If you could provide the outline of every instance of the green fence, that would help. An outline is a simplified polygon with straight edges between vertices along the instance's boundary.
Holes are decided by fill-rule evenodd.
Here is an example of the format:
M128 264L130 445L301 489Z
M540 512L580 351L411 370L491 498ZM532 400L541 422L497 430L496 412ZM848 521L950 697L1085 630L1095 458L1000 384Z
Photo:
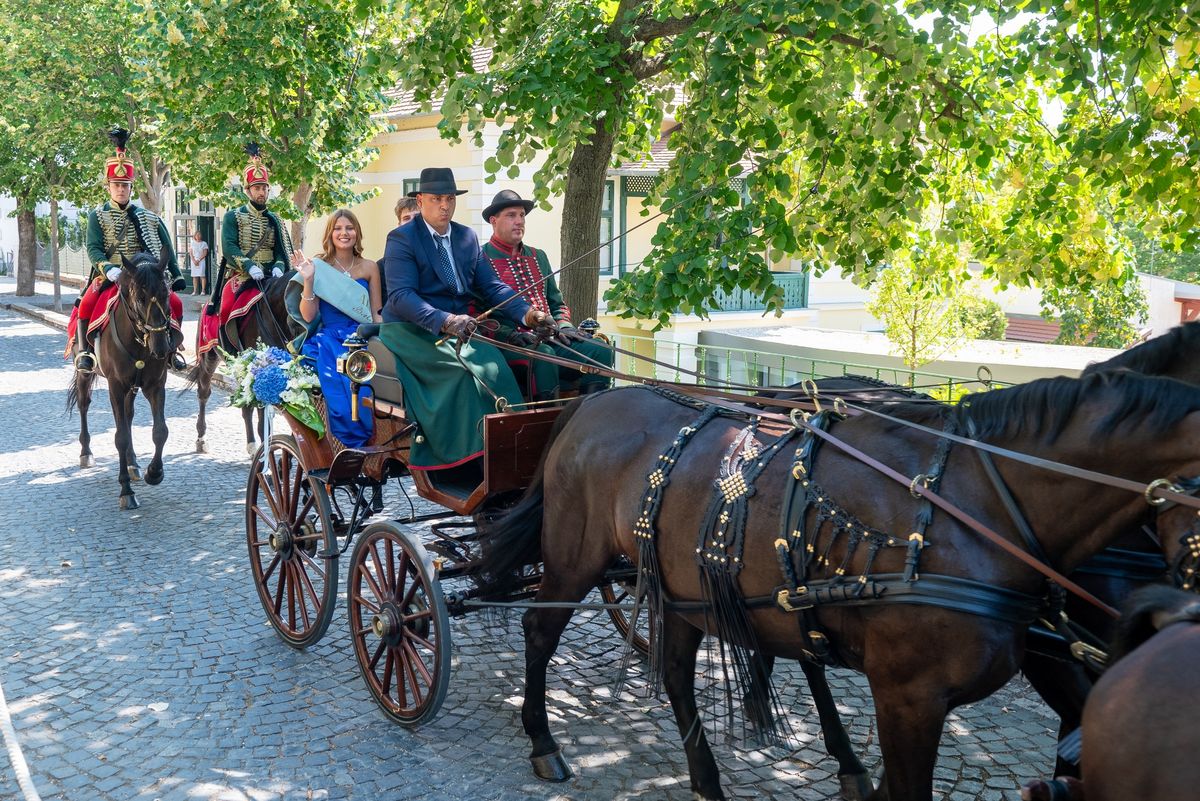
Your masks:
M613 337L616 347L656 360L657 364L630 355L618 354L617 370L641 377L705 385L733 384L754 387L788 386L805 380L850 375L870 377L892 384L906 386L947 399L955 398L965 390L977 390L984 387L978 377L964 377L931 372L836 361L762 351L676 342L639 336Z

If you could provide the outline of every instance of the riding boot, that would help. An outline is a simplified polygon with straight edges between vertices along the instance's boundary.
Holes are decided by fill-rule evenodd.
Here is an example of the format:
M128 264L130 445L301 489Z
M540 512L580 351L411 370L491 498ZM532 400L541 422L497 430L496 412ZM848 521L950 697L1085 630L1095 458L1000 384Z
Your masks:
M78 371L84 373L92 373L95 369L95 359L88 336L89 319L79 318L76 322L76 355L73 363Z
M186 360L182 354L181 350L176 350L172 352L170 365L173 370L180 371L185 371L189 368Z

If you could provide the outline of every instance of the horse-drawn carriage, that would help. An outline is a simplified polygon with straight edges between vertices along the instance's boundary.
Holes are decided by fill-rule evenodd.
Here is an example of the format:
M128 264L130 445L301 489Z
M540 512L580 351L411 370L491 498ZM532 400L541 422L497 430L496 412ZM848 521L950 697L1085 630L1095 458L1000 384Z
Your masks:
M406 416L393 354L375 337L378 325L362 325L343 362L345 372L355 382L358 413L374 416L373 438L362 449L346 448L326 427L322 435L281 409L289 432L271 435L253 458L246 493L246 535L255 587L270 622L284 642L301 649L318 641L331 623L339 587L340 557L350 552L346 598L354 654L367 687L385 714L394 721L413 726L435 716L445 697L450 670L450 617L468 612L477 601L473 587L463 579L480 557L475 536L476 521L502 508L528 486L561 406L551 405L521 410L507 407L483 419L484 456L464 466L435 470L411 469L409 454L418 430ZM418 495L442 508L419 515L410 502L408 516L368 524L373 490L408 474ZM620 602L627 597L631 566L615 564L600 591L616 627L643 651L647 635L638 631ZM531 598L537 590L538 573L530 570L511 602ZM428 539L422 540L407 527L413 523L430 523ZM372 391L359 401L358 387L369 383ZM442 582L453 582L455 591L443 593Z
M766 687L774 657L802 659L847 799L865 797L872 789L848 742L825 684L823 664L841 664L866 672L872 681L890 798L928 799L942 722L949 708L987 696L1022 665L1029 624L1048 613L1045 577L1072 586L1048 564L1068 571L1126 532L1153 521L1156 496L1196 506L1170 477L1196 475L1200 397L1194 387L1124 371L1073 383L1064 379L1002 391L962 407L908 404L840 419L835 435L813 422L746 406L719 389L696 394L637 386L591 397L572 407L499 412L484 419L485 454L478 472L412 470L407 459L413 436L385 349L373 344L381 369L371 380L374 397L362 401L376 423L373 442L363 450L343 449L290 418L291 435L273 436L255 459L247 489L247 537L257 589L272 625L294 647L316 642L330 622L338 583L337 558L349 550L347 602L354 653L369 690L390 719L414 725L435 715L446 694L450 648L448 618L498 597L531 606L525 618L527 691L523 714L538 777L560 781L571 773L546 723L545 670L571 610L598 584L610 598L629 588L654 611L656 654L685 744L696 798L723 798L693 696L694 653L705 630L733 644L750 723L768 727L776 700ZM368 489L407 471L421 496L476 521L503 512L480 536L470 521L436 522L422 542L401 525L445 516L445 512L365 525ZM346 369L364 381L371 371L351 352ZM441 584L468 576L484 581L445 593ZM544 488L504 508L525 485ZM617 422L640 420L635 437ZM1118 461L1125 478L1106 475ZM989 468L988 450L1004 458Z

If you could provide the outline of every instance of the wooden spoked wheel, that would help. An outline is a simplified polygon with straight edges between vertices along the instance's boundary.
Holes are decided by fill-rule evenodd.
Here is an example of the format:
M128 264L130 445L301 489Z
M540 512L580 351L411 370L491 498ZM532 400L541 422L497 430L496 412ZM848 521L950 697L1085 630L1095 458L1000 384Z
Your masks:
M632 613L622 609L611 609L607 610L614 625L623 640L629 640L636 651L645 657L649 654L651 641L656 633L656 622L652 620L649 608L644 606L639 610L632 637L630 638L630 630ZM602 584L599 589L604 603L630 605L634 603L634 586L623 582L613 581Z
M446 696L449 678L451 640L445 603L431 557L420 542L386 521L369 526L360 536L354 549L348 575L347 602L351 636L358 667L371 694L388 719L412 727L434 718Z
M334 611L338 587L338 546L331 515L328 495L323 484L307 476L294 438L290 435L276 435L254 456L246 491L246 531L251 570L258 596L271 624L282 639L291 647L304 648L318 641L326 632Z

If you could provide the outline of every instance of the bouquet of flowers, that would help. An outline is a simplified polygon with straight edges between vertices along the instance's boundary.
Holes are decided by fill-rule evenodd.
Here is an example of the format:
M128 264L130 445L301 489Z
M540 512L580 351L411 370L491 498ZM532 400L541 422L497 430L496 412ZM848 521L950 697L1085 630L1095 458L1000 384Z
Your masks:
M234 357L222 352L224 363L222 372L233 380L235 387L230 399L231 405L241 408L250 407L261 407L267 404L277 405L323 437L324 425L313 398L313 390L319 387L319 381L314 371L302 364L298 356L294 358L284 349L266 346L247 350Z

